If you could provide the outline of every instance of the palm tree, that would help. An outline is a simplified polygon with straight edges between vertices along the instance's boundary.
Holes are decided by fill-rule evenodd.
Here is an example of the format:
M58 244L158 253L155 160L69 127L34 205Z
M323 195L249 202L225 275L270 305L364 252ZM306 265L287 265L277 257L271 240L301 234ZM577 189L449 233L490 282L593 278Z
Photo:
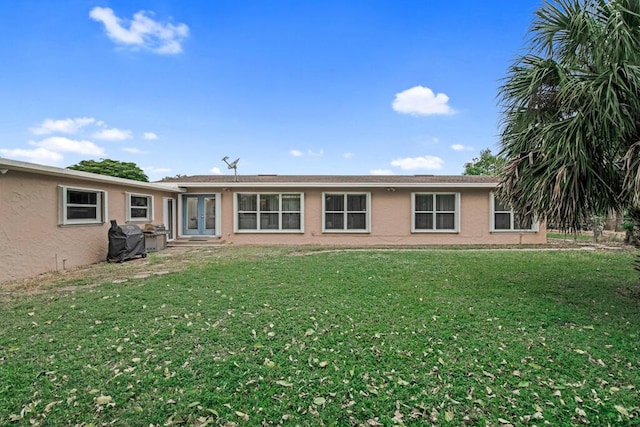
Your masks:
M530 32L529 52L518 58L510 68L499 93L503 110L500 154L506 158L497 193L523 216L536 216L567 230L575 230L594 215L601 215L610 210L619 211L640 206L640 0L548 0L536 13Z

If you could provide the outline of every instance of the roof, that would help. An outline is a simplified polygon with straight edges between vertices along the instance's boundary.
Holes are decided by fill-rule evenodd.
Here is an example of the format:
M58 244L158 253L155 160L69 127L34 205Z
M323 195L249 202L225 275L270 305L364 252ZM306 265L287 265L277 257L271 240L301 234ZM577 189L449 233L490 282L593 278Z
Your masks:
M388 176L378 175L242 175L235 177L231 175L196 175L164 179L162 182L177 184L182 187L210 187L214 186L237 187L372 187L467 187L494 188L498 182L497 177L487 176L443 175L392 175Z
M0 158L0 173L10 173L12 170L42 175L84 180L91 182L103 183L121 185L131 187L176 192L180 192L184 191L176 184L155 182L151 183L85 172L62 168L42 165Z

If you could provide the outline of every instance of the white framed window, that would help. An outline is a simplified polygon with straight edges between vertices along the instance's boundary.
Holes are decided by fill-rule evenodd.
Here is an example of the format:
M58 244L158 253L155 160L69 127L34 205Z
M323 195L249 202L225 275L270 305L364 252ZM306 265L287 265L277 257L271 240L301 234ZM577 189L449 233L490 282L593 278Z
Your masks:
M106 222L107 200L106 192L104 190L83 188L64 186L58 186L59 202L59 225L94 224L101 224Z
M234 226L236 232L286 232L299 233L304 231L303 209L304 201L304 193L236 193L234 200Z
M525 222L521 222L511 207L497 198L493 192L490 194L491 204L491 220L490 228L492 232L538 232L538 223L535 219Z
M327 233L336 232L370 232L371 202L371 198L370 193L350 193L323 193L323 232Z
M154 217L153 207L154 203L154 198L150 195L131 193L126 193L127 208L126 213L126 221L130 222L133 221L153 221Z
M459 193L412 193L412 232L459 232L460 210L460 198Z

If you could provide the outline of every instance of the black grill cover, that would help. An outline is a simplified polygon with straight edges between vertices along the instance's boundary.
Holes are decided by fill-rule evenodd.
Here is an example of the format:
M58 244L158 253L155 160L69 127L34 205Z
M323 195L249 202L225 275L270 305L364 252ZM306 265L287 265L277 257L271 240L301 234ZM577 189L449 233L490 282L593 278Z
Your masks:
M138 256L146 257L144 235L142 230L136 225L126 225L118 226L116 220L111 220L111 227L108 232L109 244L107 262L122 262L128 259Z

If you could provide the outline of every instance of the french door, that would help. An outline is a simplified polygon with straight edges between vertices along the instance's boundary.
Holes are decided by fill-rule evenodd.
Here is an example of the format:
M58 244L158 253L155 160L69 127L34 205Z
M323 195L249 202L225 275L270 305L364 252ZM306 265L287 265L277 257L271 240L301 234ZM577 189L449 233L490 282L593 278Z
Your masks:
M183 234L188 235L216 235L216 225L217 221L216 214L216 206L217 204L216 195L182 195L183 199Z

